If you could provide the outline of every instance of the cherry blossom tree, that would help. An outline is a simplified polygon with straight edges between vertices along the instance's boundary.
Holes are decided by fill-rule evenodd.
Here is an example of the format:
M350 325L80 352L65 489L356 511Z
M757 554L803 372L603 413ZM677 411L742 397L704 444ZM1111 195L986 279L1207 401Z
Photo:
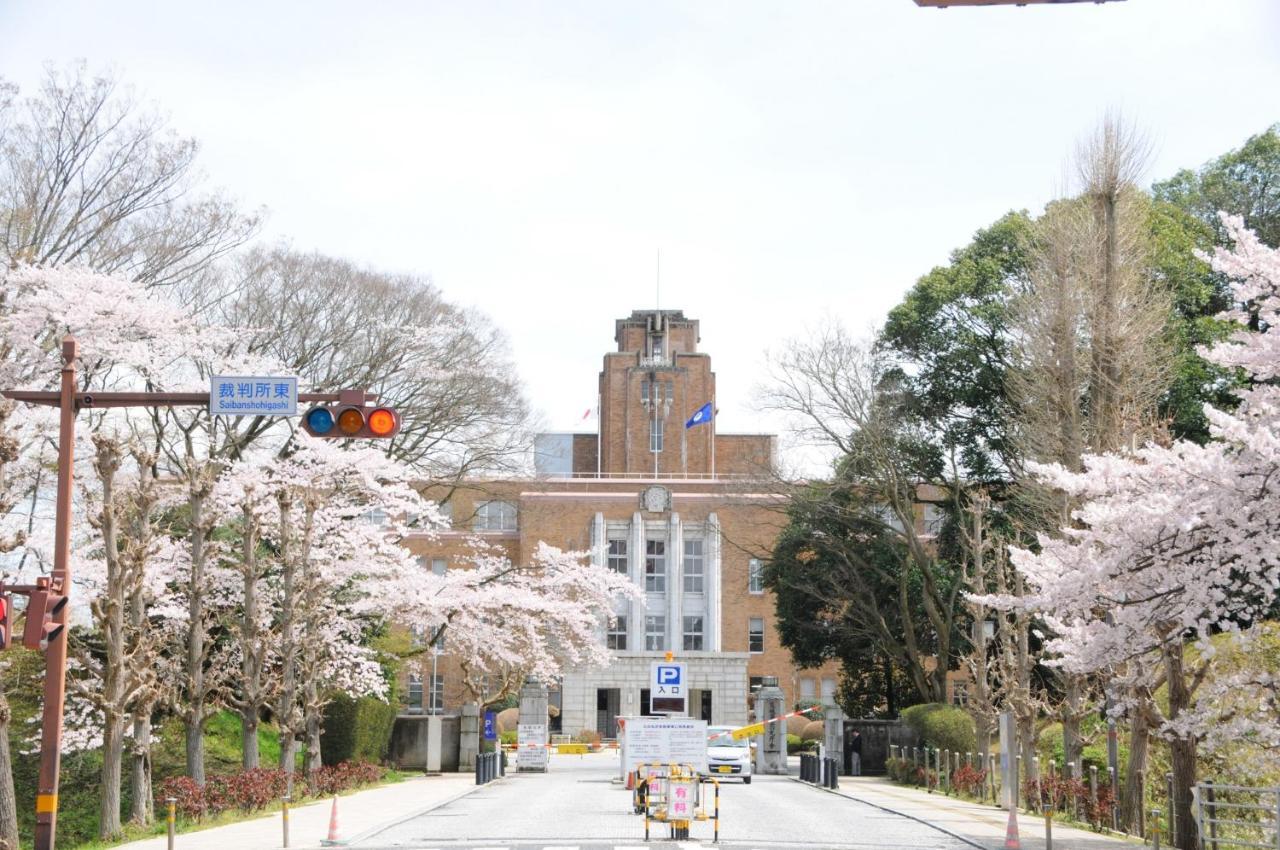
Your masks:
M1013 559L1032 586L1025 600L993 600L996 604L1021 605L1041 612L1052 631L1047 646L1066 672L1084 674L1157 669L1167 692L1167 706L1147 703L1157 733L1169 743L1175 784L1173 814L1181 847L1190 848L1196 840L1190 805L1198 747L1216 740L1211 733L1222 718L1222 706L1211 696L1247 685L1221 676L1211 691L1203 689L1216 655L1210 637L1225 632L1247 640L1274 608L1280 588L1280 499L1275 482L1280 468L1280 286L1280 252L1264 246L1239 218L1223 217L1234 248L1215 251L1213 268L1233 280L1234 308L1223 316L1240 324L1237 333L1203 353L1215 364L1241 370L1251 379L1235 412L1206 409L1214 440L1205 446L1179 441L1166 446L1150 444L1129 455L1086 455L1081 472L1058 465L1036 467L1041 479L1079 505L1060 537L1041 537L1038 551L1014 550ZM1246 713L1234 707L1229 717L1236 736L1264 736L1274 731L1275 712ZM1111 694L1120 706L1134 697L1122 686ZM1198 650L1192 657L1186 650L1193 642Z

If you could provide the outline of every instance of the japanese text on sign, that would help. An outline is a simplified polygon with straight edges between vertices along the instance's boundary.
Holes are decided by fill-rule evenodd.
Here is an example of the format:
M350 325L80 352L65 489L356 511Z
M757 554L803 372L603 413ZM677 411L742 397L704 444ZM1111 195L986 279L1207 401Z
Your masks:
M209 409L211 414L236 416L251 415L276 416L291 416L297 414L297 378L290 376L213 376L211 381Z

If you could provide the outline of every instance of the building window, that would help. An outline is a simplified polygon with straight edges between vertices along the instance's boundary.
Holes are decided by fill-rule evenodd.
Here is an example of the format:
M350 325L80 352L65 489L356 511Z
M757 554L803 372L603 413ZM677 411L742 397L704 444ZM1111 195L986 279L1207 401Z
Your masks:
M704 629L702 616L684 616L683 621L683 650L698 651L703 651Z
M684 540L684 556L683 589L685 593L704 593L704 574L703 541L699 539Z
M431 570L434 575L443 576L447 573L447 559L441 558L433 558L431 561Z
M952 701L953 705L963 707L967 704L968 698L968 683L964 681L952 681Z
M661 453L663 450L663 420L659 417L655 416L650 421L650 449L652 453Z
M418 625L413 625L409 627L410 639L410 644L411 648L420 648L424 646L426 641L426 632L425 627Z
M815 680L807 677L799 679L799 699L802 701L813 701L816 696Z
M653 382L646 380L641 383L642 392L641 397L642 404L647 410L650 400L656 404L669 404L674 401L673 382L669 381Z
M408 680L407 707L412 712L421 712L423 708L423 683L422 676L415 673L410 673Z
M645 617L645 650L650 651L660 651L665 650L666 646L665 634L666 630L665 615L650 615Z
M763 594L764 590L764 575L763 564L760 559L752 558L749 562L748 591L752 594Z
M750 618L749 623L749 631L748 650L752 653L762 653L764 650L764 622L762 618Z
M517 530L517 509L513 503L502 501L487 501L478 503L475 516L474 531L498 531L509 532Z
M606 644L608 649L612 650L625 651L627 648L627 617L624 615L617 615L612 625L609 626L606 635Z
M827 705L834 705L836 700L836 682L835 678L825 677L821 681L821 701Z
M383 527L389 524L389 516L387 512L381 508L375 507L365 512L362 517L367 523L376 527Z
M628 575L627 543L626 539L612 539L608 541L607 560L607 566L611 571L623 575Z
M645 568L645 591L660 593L665 592L665 577L666 573L665 552L665 541L659 540L647 540L646 545Z
M429 709L431 713L436 714L442 713L444 709L444 674L437 673L432 675L430 692L429 696L430 700Z

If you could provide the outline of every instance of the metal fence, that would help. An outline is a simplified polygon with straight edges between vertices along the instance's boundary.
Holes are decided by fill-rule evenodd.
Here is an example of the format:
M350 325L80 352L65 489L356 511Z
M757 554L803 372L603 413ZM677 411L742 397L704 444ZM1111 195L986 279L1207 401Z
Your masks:
M1280 850L1280 789L1229 785L1205 782L1196 785L1194 794L1195 818L1203 850L1232 850L1236 848L1266 848L1270 850Z

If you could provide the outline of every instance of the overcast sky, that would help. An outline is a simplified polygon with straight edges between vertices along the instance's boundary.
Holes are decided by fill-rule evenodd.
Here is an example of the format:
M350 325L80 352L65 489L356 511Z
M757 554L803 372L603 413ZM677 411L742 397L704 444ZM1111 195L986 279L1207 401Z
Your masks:
M1150 179L1203 163L1280 119L1280 3L1275 0L1134 0L1018 8L921 10L910 0L663 2L377 2L0 0L0 75L29 90L46 64L86 59L92 69L110 68L171 114L175 129L200 139L209 182L270 213L264 238L346 257L375 268L426 274L453 300L482 308L507 331L531 398L553 428L575 428L594 399L601 354L612 346L613 319L655 304L656 255L661 251L661 304L702 320L702 345L718 374L722 431L774 427L751 412L765 352L831 316L858 330L873 328L919 276L1009 208L1038 209L1062 187L1065 160L1106 109L1119 108L1142 125L1156 144Z

